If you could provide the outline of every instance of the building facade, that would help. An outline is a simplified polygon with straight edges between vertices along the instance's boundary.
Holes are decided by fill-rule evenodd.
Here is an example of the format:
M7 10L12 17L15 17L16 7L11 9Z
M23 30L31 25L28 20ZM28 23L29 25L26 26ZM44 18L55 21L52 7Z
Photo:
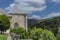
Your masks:
M23 14L15 13L10 13L10 15L8 16L10 20L10 28L13 28L11 29L15 28L22 27L26 29L27 31L27 14Z

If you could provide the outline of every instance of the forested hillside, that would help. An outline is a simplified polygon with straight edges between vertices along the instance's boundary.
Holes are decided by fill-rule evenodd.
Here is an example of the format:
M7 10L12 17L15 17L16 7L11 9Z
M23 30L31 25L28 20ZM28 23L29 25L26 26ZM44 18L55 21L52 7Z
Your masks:
M28 19L28 26L29 28L36 24L40 22L40 20L34 19Z
M58 30L58 27L60 27L60 16L55 17L46 19L45 19L36 24L32 25L31 29L32 28L34 28L35 27L44 29L52 31L55 35L56 34Z
M32 19L29 19L28 22L28 27L33 28L35 27L44 29L52 31L55 35L56 34L58 30L58 27L60 27L60 16L56 16L58 17L47 18L49 19L38 20L34 19L36 20Z

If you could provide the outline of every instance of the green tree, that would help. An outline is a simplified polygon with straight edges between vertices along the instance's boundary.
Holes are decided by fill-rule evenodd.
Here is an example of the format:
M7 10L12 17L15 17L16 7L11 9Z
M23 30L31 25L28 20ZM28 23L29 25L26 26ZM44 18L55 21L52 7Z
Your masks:
M41 35L43 36L38 40L56 40L56 38L52 32L47 30L44 30Z
M34 40L56 40L56 38L52 32L47 30L43 30L43 29L38 28L33 30L32 30L30 34L30 38Z
M56 33L57 40L60 40L60 28L59 26L58 30L57 35Z
M0 15L0 28L1 34L8 29L9 29L10 25L10 22L7 16L3 15Z

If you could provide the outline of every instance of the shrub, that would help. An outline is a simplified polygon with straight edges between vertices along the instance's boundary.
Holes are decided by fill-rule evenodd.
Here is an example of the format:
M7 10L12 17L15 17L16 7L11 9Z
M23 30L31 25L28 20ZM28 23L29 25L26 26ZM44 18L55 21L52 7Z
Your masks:
M47 30L43 30L39 28L32 30L30 36L31 39L36 40L56 40L56 38L53 33Z
M39 28L37 29L34 28L31 32L30 34L30 38L34 40L38 40L41 36L43 30Z
M26 31L27 30L21 27L20 27L16 29L13 29L9 32L12 32L16 34L16 35L20 35L20 39L24 39L28 38L28 32Z
M10 32L17 34L17 29L10 29Z
M57 40L60 40L60 28L59 26L58 30L57 35L56 33Z
M41 35L42 35L40 39L41 40L56 40L56 38L52 32L47 30L43 30Z
M27 31L24 28L21 27L16 29L16 30L15 29L12 31L10 31L16 33L17 35L20 35L20 39L33 39L33 40L56 40L56 38L54 35L51 31L48 31L48 30L44 30L40 28L34 28L34 29L31 29ZM15 30L15 31L14 30ZM16 32L15 32L16 31Z
M17 29L17 34L20 35L20 39L26 39L28 35L28 31L27 33L26 29L22 28L22 27L18 28Z

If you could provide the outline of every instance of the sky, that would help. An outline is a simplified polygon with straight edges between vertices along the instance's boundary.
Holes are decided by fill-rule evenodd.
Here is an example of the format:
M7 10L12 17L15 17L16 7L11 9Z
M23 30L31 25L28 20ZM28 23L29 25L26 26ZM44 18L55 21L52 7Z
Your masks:
M28 14L28 18L37 19L43 19L57 16L60 16L60 0L0 0L0 8L2 8L6 10L8 12L6 13L11 12L15 12L16 11L26 13ZM12 11L13 10L15 11Z

